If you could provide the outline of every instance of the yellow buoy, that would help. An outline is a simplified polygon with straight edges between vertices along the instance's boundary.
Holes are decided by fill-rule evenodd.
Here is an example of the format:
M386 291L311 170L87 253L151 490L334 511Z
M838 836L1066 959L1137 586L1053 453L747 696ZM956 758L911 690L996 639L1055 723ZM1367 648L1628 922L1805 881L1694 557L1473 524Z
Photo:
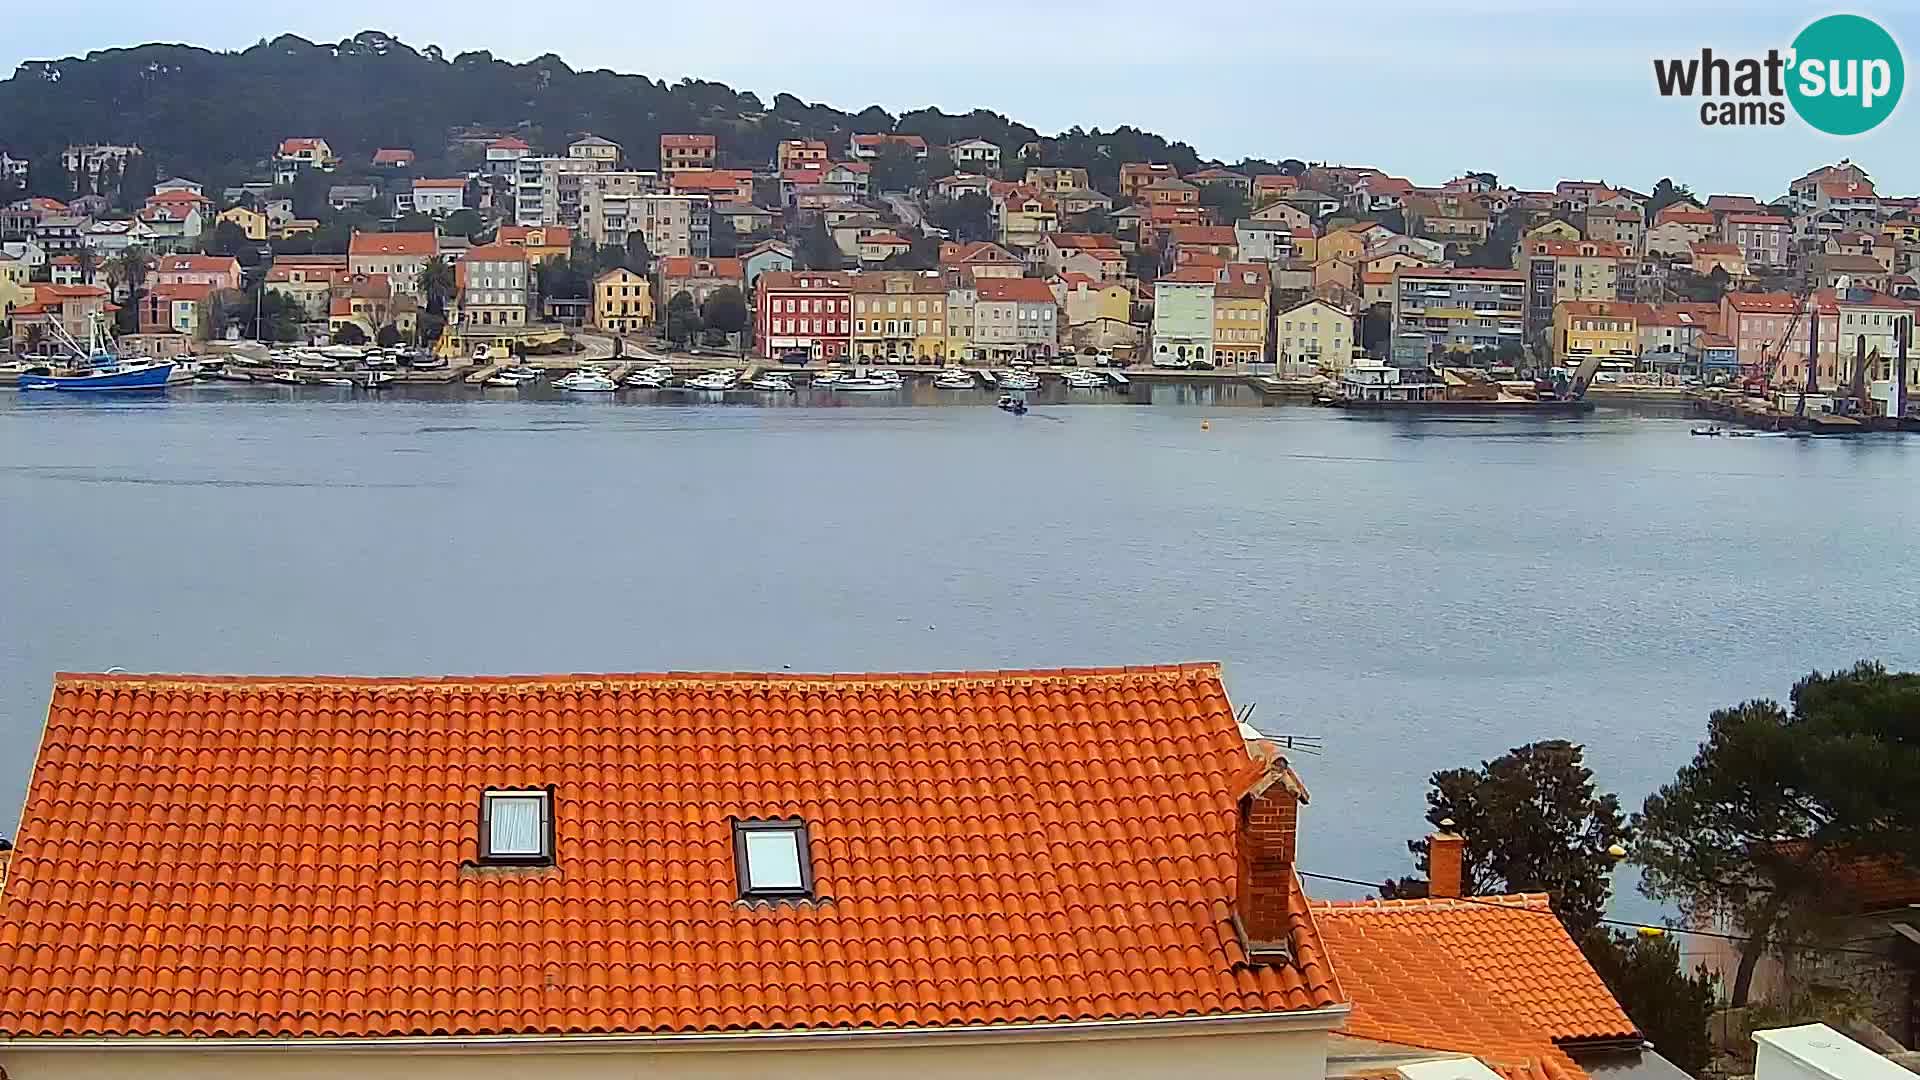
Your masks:
M1202 431L1210 430L1210 420L1203 419L1203 420L1200 426Z

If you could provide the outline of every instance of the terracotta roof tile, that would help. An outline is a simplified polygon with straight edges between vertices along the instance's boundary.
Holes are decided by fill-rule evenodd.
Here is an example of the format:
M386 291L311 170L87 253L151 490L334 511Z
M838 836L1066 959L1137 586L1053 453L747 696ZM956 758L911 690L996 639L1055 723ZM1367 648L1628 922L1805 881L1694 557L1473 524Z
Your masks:
M1248 967L1230 919L1239 786L1253 765L1214 665L1157 668L834 676L695 674L419 679L58 676L0 914L0 1035L274 1036L726 1031L1191 1016L1312 1009L1341 1002L1296 880L1290 891L1293 962ZM729 818L790 816L807 819L818 900L770 906L738 900ZM473 867L480 794L490 787L554 785L558 868L500 872Z
M1562 1042L1633 1038L1638 1032L1555 916L1543 894L1464 899L1314 903L1313 914L1332 963L1353 1003L1346 1034L1406 1045L1474 1054L1504 1074L1568 1078L1584 1075L1559 1046Z
M420 255L431 256L437 253L437 238L434 233L406 232L384 233L372 233L355 231L351 237L349 247L350 255L365 256L407 256Z

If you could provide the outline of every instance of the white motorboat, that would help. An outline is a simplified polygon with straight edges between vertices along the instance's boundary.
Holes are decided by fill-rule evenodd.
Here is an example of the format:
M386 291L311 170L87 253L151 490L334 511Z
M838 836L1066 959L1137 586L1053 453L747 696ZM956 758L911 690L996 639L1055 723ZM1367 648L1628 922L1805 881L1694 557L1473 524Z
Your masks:
M633 389L663 389L671 383L673 374L670 368L654 367L631 372L622 381L622 386Z
M817 388L833 387L849 374L839 369L828 369L814 374L811 378L810 385Z
M1040 383L1039 377L1031 372L1009 369L996 372L998 386L1004 390L1038 390Z
M495 388L519 388L523 386L530 385L529 381L511 378L501 375L496 375L484 380L483 386Z
M1104 374L1093 370L1071 369L1061 375L1067 387L1073 389L1104 389L1112 384Z
M836 391L859 392L884 392L901 390L904 385L904 378L896 371L880 369L841 378L832 386Z
M756 377L747 384L751 389L769 392L792 392L795 388L786 375L775 372L769 372Z
M274 372L272 376L273 381L285 384L299 384L301 380L299 374L293 369L282 369Z
M350 378L340 377L327 377L313 380L314 384L323 386L352 388L358 385L356 381Z
M294 352L294 361L297 366L302 368L322 370L336 370L341 366L340 361L320 353L310 352Z
M522 365L501 369L496 376L519 382L533 382L538 380L541 372L537 369Z
M554 385L559 389L576 392L611 392L617 389L617 385L611 378L600 372L582 368L556 381Z
M690 389L709 391L726 391L734 388L738 377L736 373L730 370L716 370L688 379L685 385Z
M962 368L948 368L937 375L933 382L934 388L948 390L971 390L977 388L977 382L972 372Z

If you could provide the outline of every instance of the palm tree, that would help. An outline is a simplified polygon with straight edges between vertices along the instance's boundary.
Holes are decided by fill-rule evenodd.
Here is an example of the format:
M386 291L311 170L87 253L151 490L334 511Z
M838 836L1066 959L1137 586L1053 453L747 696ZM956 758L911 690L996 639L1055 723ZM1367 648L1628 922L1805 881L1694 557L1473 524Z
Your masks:
M455 283L454 267L444 257L436 256L427 261L417 276L416 288L426 302L428 310L437 313L443 311L446 301L451 297Z
M107 261L105 268L109 283L117 296L121 285L127 286L129 296L135 296L143 289L146 276L154 260L144 248L133 246Z

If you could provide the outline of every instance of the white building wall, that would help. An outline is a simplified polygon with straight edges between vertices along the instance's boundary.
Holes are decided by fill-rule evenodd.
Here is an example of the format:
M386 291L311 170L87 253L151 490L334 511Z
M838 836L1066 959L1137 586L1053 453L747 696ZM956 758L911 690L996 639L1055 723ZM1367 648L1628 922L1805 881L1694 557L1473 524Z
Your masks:
M288 1044L254 1050L40 1051L0 1047L0 1064L9 1080L239 1080L474 1080L647 1080L670 1077L680 1080L974 1080L1031 1077L1053 1080L1201 1080L1258 1076L1266 1080L1324 1080L1326 1065L1325 1029L1311 1028L1251 1034L1175 1035L1170 1028L1151 1037L983 1041L905 1038L897 1047L871 1041L856 1045L824 1035L815 1049L804 1040L783 1039L763 1048L694 1050L607 1049L569 1051L555 1048L423 1051L336 1049L303 1050Z

